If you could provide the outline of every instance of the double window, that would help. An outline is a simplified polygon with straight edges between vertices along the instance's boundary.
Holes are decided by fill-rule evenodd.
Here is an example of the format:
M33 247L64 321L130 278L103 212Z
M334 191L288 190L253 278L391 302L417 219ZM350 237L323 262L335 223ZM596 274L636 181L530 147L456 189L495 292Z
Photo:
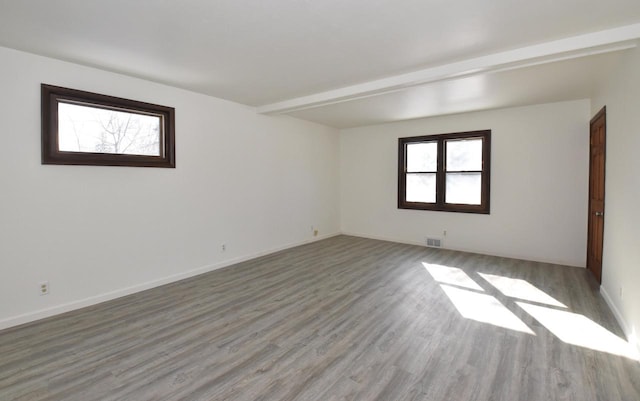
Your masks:
M490 170L490 147L491 130L478 131L404 138L399 138L398 199L398 208L489 214Z

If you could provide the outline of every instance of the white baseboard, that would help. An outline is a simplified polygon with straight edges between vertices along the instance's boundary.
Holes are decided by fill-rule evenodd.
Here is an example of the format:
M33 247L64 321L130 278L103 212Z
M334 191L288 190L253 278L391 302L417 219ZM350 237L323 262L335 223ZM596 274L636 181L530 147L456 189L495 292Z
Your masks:
M577 265L564 261L552 260L540 258L533 258L516 255L503 254L499 253L491 253L474 250L448 247L446 237L443 241L443 246L441 249L470 253L507 258L524 260L536 262L552 264L575 267L586 268L582 265ZM424 242L415 241L393 238L373 235L343 231L342 232L343 235L386 241L411 245L426 246Z
M633 332L615 303L603 286L600 286L600 292L605 301L609 307L620 326L625 334L630 345L634 347L637 355L640 355L640 342L636 336L636 333Z
M270 254L302 245L341 235L340 232L324 235L301 241L280 246L245 256L223 261L215 264L204 266L184 272L121 289L74 301L0 320L0 330L20 325L53 316L108 301L156 287L168 284L205 273Z
M384 241L397 243L410 245L425 246L426 248L426 244L422 242L413 241L405 240L400 240L388 237L372 235L359 233L354 232L342 231L343 236L344 235L357 237ZM443 249L447 249L444 246Z

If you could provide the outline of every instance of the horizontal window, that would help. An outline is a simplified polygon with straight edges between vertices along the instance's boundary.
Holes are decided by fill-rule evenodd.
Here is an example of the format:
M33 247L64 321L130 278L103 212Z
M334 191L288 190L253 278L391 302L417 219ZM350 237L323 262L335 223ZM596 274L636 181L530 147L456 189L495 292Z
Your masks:
M173 108L44 84L41 87L42 95L42 164L53 164L103 165L153 167L175 167L175 155L174 112Z
M399 139L398 196L398 208L489 214L490 168L490 144L491 130L413 137Z

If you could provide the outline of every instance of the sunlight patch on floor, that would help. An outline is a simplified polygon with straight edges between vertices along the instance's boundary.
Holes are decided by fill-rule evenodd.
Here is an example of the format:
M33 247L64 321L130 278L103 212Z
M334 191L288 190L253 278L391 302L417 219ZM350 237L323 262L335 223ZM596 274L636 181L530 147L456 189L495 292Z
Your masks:
M454 285L479 291L484 291L481 287L461 269L442 265L423 263L422 264L435 280L441 283Z
M604 352L637 360L639 359L632 346L627 342L593 321L583 315L555 309L529 304L522 302L516 302L518 306L523 309L543 325L547 329L562 341L566 343L591 349L597 351Z
M483 273L479 273L479 275L506 296L543 304L559 307L566 308L566 305L563 304L543 291L539 289L525 280L494 275Z
M533 335L536 334L511 311L493 296L479 293L441 284L441 287L461 315L465 318Z

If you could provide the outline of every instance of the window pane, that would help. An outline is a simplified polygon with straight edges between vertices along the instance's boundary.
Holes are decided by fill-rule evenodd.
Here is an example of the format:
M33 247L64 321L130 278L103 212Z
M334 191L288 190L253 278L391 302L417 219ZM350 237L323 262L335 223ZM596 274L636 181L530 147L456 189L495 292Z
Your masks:
M75 104L58 102L58 141L60 151L69 152L83 152L117 154L156 156L161 156L161 117L157 116L120 111Z
M407 174L406 179L406 202L412 202L435 203L436 199L436 173L429 173L427 174Z
M406 145L407 172L435 172L437 169L437 142L427 142L425 143L410 143Z
M482 171L482 147L483 141L479 138L475 139L453 140L449 140L445 141L447 158L446 161L446 171Z
M481 173L446 173L446 203L477 205L481 204L481 188L482 186Z

